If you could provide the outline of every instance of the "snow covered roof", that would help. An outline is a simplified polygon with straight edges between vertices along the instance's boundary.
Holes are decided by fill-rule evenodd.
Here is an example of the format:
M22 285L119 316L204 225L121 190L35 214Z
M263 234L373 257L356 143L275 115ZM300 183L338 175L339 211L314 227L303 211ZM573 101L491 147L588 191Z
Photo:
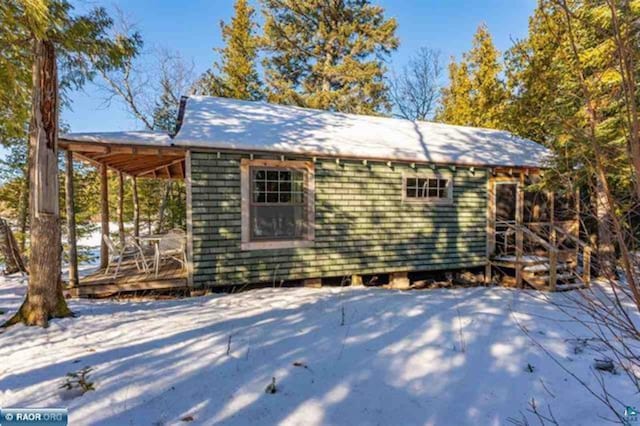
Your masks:
M167 134L162 132L142 131L124 131L120 132L105 132L75 133L61 134L60 139L68 141L83 142L91 142L130 145L145 145L157 147L172 146L172 138Z
M199 148L269 152L284 154L301 154L320 157L332 157L482 166L527 167L543 167L547 158L551 156L550 151L541 145L505 131L449 125L429 122L341 113L266 103L214 97L191 96L185 98L181 113L181 127L173 139L165 133L142 131L91 133L74 133L62 135L61 139L69 141L169 147Z
M506 131L458 126L427 122L417 122L401 119L340 113L273 104L212 97L191 96L186 98L181 127L173 141L176 146L265 151L280 153L290 153L337 157L476 165L538 167L542 166L550 153L546 148L530 140L520 138Z

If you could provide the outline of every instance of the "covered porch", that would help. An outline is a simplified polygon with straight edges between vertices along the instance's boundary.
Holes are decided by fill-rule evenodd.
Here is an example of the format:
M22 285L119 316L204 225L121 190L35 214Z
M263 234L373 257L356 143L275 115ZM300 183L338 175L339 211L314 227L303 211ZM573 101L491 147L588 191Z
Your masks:
M130 292L189 291L191 260L191 240L189 232L181 231L184 244L182 248L184 255L160 256L161 241L164 234L160 232L151 233L149 228L144 235L140 230L140 204L138 192L139 180L146 179L185 181L187 215L184 222L188 231L190 188L186 183L188 176L188 154L186 150L172 146L169 137L163 134L151 132L127 132L120 135L109 134L108 138L98 134L69 138L62 136L59 145L66 153L66 199L69 252L69 279L65 290L73 297L101 297ZM100 221L101 230L99 267L95 271L83 276L78 275L78 259L74 191L73 184L74 160L96 167L100 175ZM121 225L118 230L110 229L109 198L109 174L117 175L117 223L123 224L124 181L131 185L131 199L125 202L132 202L134 227L123 238ZM119 253L120 259L113 256Z

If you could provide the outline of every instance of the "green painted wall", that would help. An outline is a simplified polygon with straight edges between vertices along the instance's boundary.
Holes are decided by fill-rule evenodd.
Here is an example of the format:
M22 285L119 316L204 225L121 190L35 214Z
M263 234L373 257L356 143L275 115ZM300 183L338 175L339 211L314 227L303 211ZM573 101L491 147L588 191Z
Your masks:
M430 167L418 165L417 172L407 164L394 164L392 169L382 163L343 162L339 165L330 160L320 160L315 164L316 208L316 238L313 248L245 251L240 250L241 226L240 154L224 154L218 159L216 153L192 152L191 173L192 183L194 286L221 285L308 278L418 270L450 269L485 265L487 199L486 194L487 169L457 169L454 173L453 205L402 204L402 175L431 171Z

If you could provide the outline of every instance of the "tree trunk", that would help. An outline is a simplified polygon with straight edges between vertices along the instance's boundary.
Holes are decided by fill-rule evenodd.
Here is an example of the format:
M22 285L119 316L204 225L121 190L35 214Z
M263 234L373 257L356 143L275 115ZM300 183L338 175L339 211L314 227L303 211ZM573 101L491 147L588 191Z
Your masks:
M0 250L5 260L5 268L3 273L7 275L19 272L27 273L27 272L19 250L18 245L9 225L4 219L0 218Z
M76 287L78 284L78 263L76 237L75 203L74 197L73 172L73 155L72 151L66 151L66 210L68 234L69 256L69 283L71 287Z
M138 190L137 179L134 175L132 178L133 206L135 208L133 209L134 235L135 237L139 237L140 225L140 211Z
M157 229L157 233L161 233L164 227L165 216L166 214L166 209L168 201L171 183L170 181L166 181L164 189L163 194L159 211L159 217Z
M596 214L598 226L597 256L598 270L598 274L602 277L611 278L615 278L615 249L613 241L611 221L612 219L611 214L612 214L602 182L599 179L596 186Z
M124 177L122 172L118 172L118 206L117 210L118 222L118 230L120 246L124 248L126 235L124 225Z
M27 231L29 212L29 200L30 174L27 166L24 171L24 185L20 196L19 205L18 220L19 244L20 252L25 254L27 235ZM30 156L29 149L27 149L27 159Z
M107 166L103 163L100 168L101 176L101 230L100 263L100 268L104 270L107 266L109 253L107 245L103 237L109 235L109 214L108 191L108 183Z
M4 326L22 322L29 325L47 326L50 319L72 315L63 296L61 277L61 244L59 206L58 202L59 188L57 161L58 121L58 106L59 108L55 47L51 41L44 41L36 39L34 45L32 110L29 140L31 153L29 162L31 203L31 250L29 283L26 298L19 310Z

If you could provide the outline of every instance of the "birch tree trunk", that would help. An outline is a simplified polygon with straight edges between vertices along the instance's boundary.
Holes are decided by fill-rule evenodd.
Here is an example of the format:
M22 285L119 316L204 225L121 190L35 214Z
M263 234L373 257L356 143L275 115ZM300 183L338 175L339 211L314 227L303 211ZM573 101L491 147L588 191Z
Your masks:
M164 227L165 218L166 214L166 207L167 207L171 183L170 181L166 181L164 188L163 195L159 211L159 217L157 229L157 233L161 233Z
M4 326L22 322L29 325L47 326L50 319L72 315L63 296L61 277L61 244L59 206L58 202L59 190L57 155L58 129L58 95L56 57L54 44L50 41L37 39L33 42L34 47L32 111L29 140L31 154L29 158L31 215L31 250L29 283L26 298L19 310Z

